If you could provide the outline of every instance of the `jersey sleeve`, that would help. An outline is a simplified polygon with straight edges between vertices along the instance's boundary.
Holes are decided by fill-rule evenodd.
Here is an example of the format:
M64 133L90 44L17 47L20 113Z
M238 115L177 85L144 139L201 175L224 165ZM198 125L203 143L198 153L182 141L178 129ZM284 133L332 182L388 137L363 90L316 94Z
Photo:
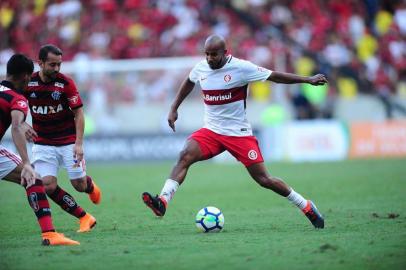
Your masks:
M272 71L268 69L258 66L248 61L242 60L241 69L242 69L242 73L245 78L247 82L262 81L264 81L271 75Z
M77 89L76 85L72 79L69 79L69 83L66 88L65 91L66 96L68 101L69 106L71 109L75 109L83 106L83 104L79 93Z
M28 103L26 99L22 96L14 98L11 104L11 110L18 110L24 113L24 117L26 117L28 112Z
M199 82L198 63L197 65L195 65L193 69L190 71L189 76L189 80L196 84L197 83Z

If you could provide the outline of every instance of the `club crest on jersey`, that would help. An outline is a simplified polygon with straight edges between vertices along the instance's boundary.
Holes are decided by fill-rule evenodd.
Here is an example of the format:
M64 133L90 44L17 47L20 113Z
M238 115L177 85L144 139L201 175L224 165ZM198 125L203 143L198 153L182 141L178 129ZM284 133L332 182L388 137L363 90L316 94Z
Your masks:
M250 150L248 153L248 158L252 160L256 160L258 156L257 152L254 150Z
M51 97L55 100L59 100L61 95L61 92L57 91L53 91L55 92L52 92Z
M79 98L78 97L76 94L75 96L73 96L67 99L72 103L73 104L79 103L78 102Z
M35 93L36 92L32 92L30 96L30 98L37 98L37 97Z
M231 77L232 79L231 75L228 74L224 76L224 81L228 83L230 80L231 82Z
M21 100L19 100L18 102L17 100L17 105L21 108L27 108L27 103L25 101Z

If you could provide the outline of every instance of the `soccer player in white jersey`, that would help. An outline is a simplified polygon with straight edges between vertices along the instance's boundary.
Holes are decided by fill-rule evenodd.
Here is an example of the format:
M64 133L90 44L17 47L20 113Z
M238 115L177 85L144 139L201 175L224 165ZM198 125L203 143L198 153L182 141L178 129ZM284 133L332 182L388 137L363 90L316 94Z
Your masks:
M217 35L207 37L204 47L206 58L195 66L182 84L171 107L168 117L169 126L175 131L175 122L178 117L177 109L198 82L201 86L205 107L204 127L193 133L188 139L159 196L153 196L147 192L142 193L143 202L158 216L163 216L170 201L178 188L183 182L190 166L195 162L212 158L226 150L232 154L236 159L245 165L252 178L263 187L269 189L286 198L302 210L315 228L324 228L324 219L313 202L304 198L280 179L270 175L266 168L255 136L253 136L251 127L247 120L245 112L248 86L250 82L267 80L279 83L291 84L296 83L308 83L314 85L324 85L327 81L326 77L321 74L309 77L304 77L293 74L273 71L258 66L248 61L242 60L227 54L224 38Z

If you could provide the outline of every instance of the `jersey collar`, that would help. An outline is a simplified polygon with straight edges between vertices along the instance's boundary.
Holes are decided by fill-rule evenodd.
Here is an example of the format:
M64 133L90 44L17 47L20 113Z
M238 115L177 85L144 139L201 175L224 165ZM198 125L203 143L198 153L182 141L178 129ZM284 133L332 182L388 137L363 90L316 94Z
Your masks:
M16 91L16 89L12 82L5 80L3 80L0 84L6 87L11 89L12 90Z

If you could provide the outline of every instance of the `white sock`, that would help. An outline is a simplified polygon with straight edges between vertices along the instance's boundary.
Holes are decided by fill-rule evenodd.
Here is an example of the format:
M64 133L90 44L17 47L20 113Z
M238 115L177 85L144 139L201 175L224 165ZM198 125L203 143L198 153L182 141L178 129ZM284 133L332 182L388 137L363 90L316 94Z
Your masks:
M290 194L287 197L288 200L301 209L303 209L305 208L307 204L307 200L303 198L300 194L296 192L292 189Z
M171 179L167 179L161 192L160 196L164 198L168 204L170 200L171 200L177 190L179 186L179 183L176 181Z

